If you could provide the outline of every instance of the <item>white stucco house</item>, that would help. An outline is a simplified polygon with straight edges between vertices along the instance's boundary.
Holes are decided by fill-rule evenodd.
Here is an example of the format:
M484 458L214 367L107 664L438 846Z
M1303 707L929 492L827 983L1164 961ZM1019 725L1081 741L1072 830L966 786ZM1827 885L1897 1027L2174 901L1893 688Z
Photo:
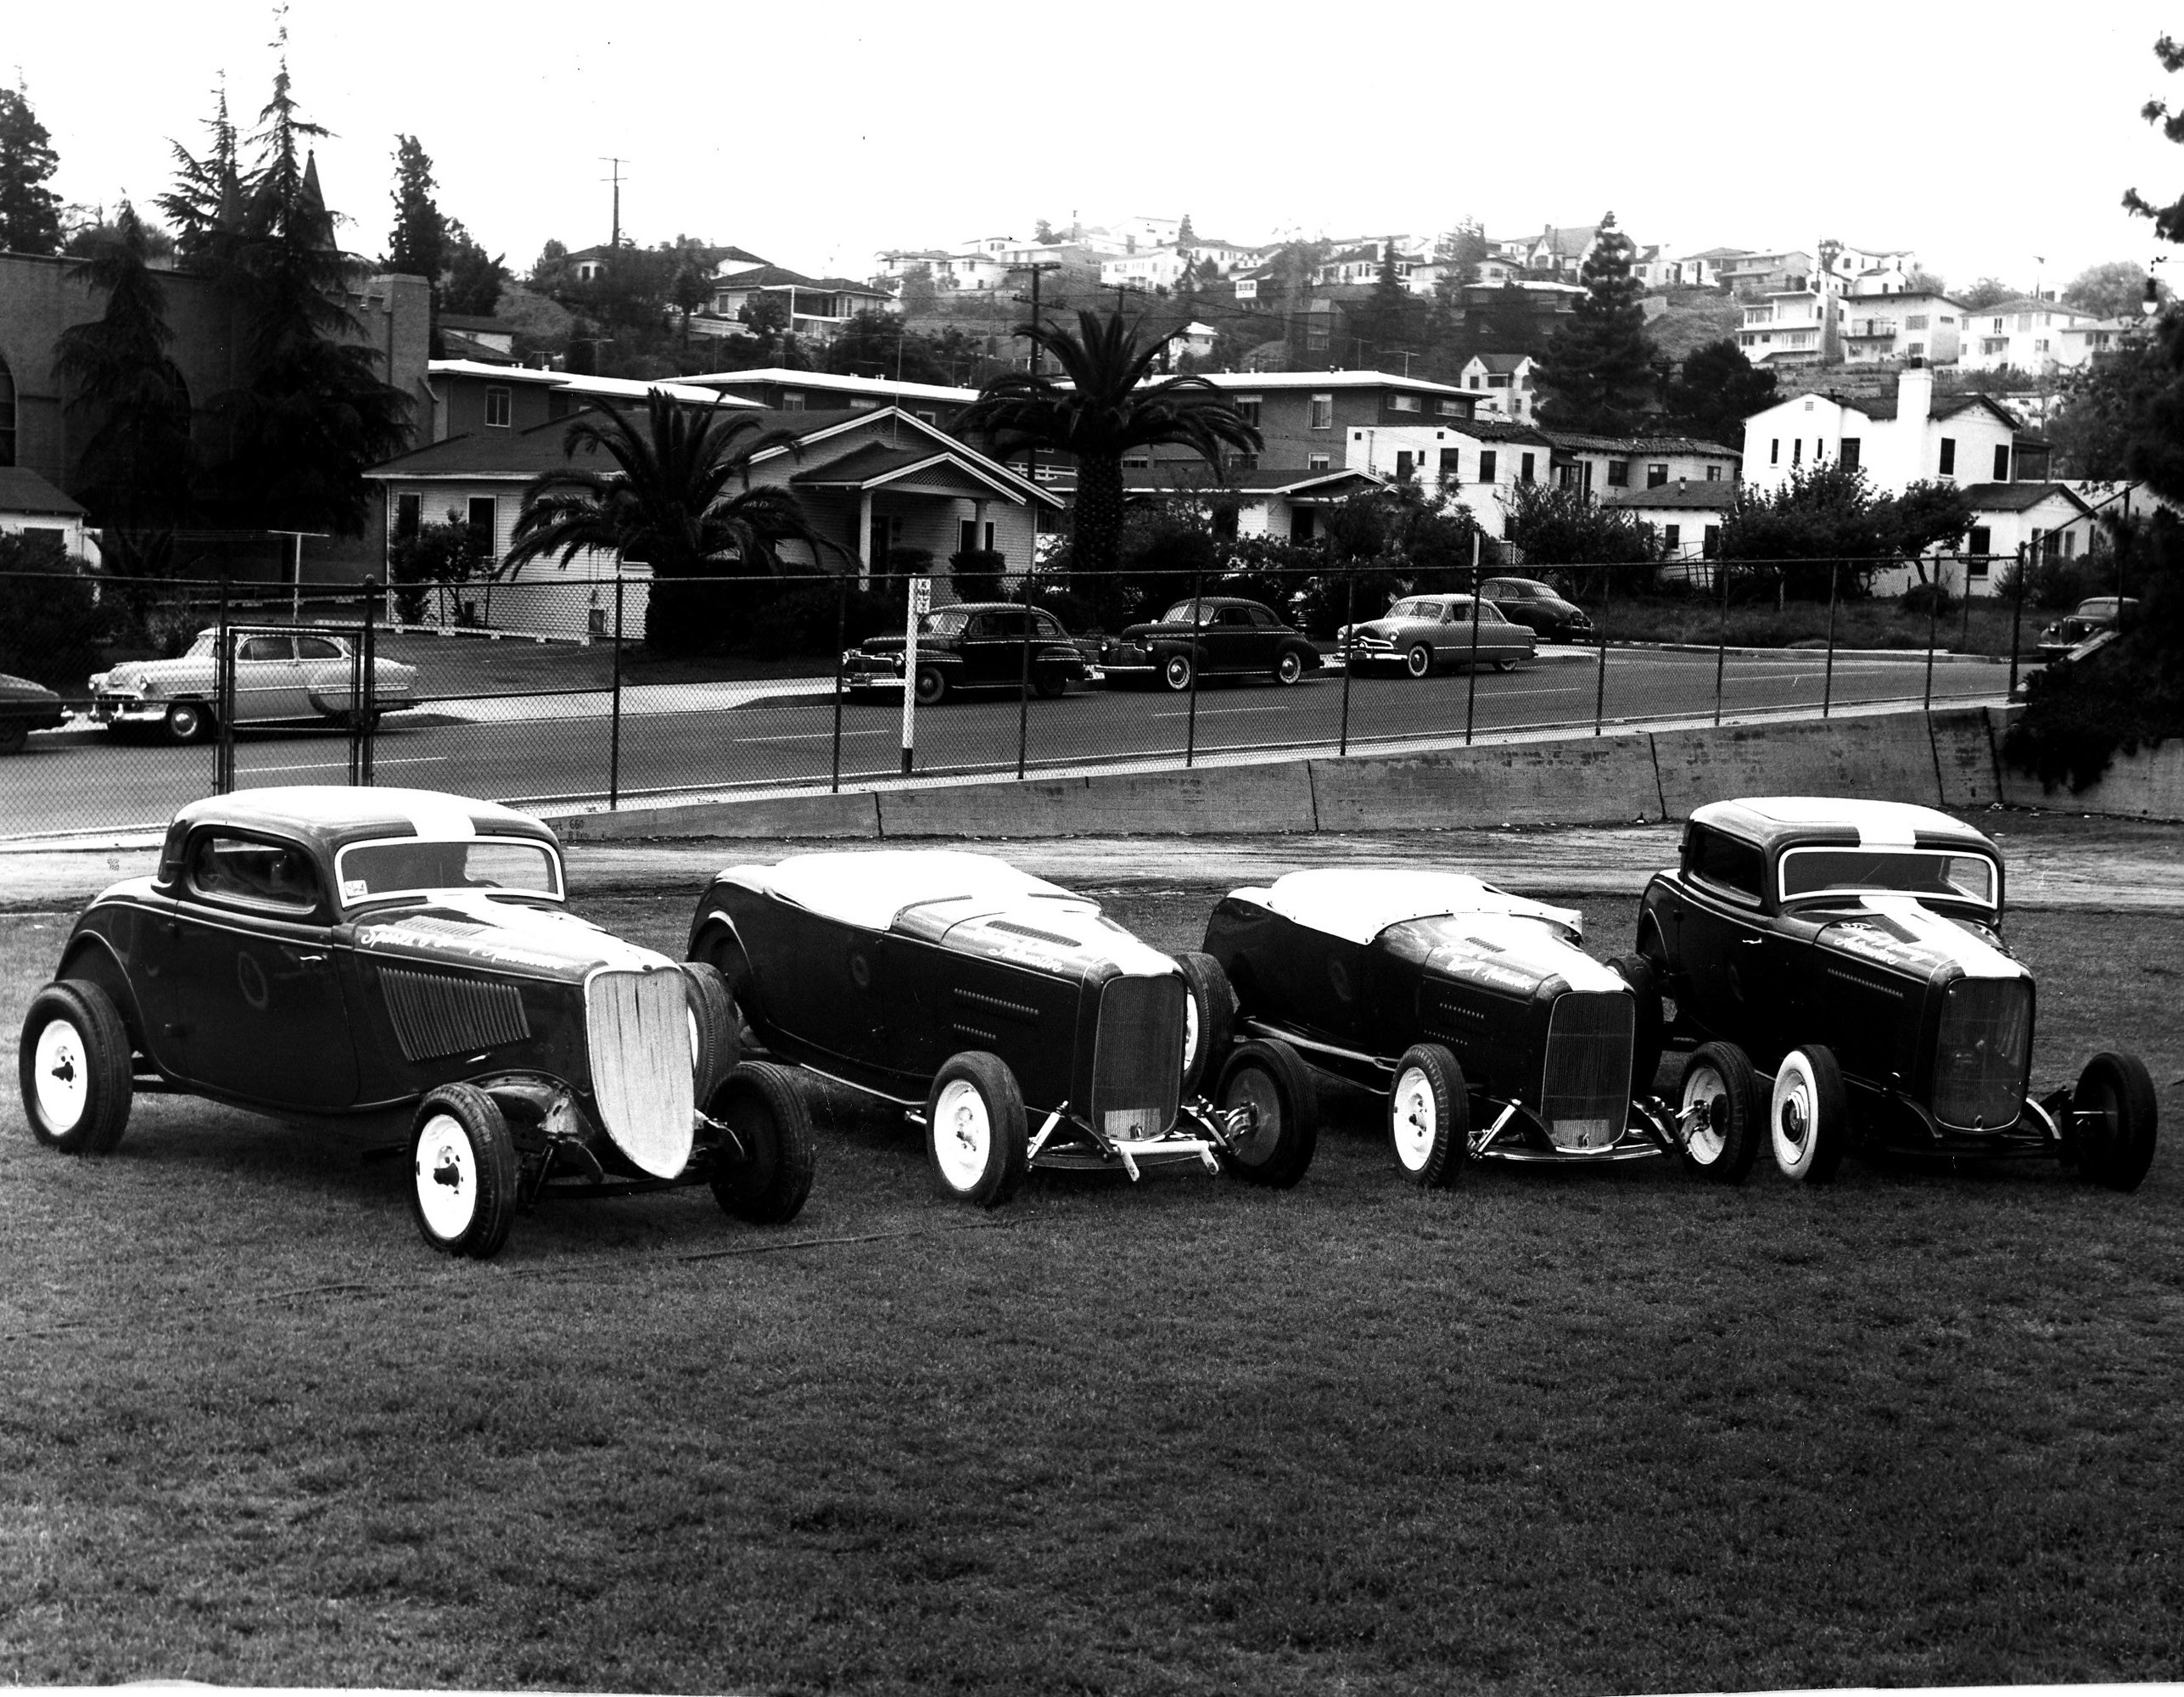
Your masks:
M1880 398L1806 394L1790 396L1746 419L1741 473L1745 481L1761 492L1778 489L1800 467L1844 461L1862 468L1875 490L1895 495L1919 479L1974 484L2015 482L2023 469L2045 470L2047 443L2024 434L2017 416L1987 395L1962 395L1935 399L1932 369L1920 365L1899 372L1896 395Z
M86 528L86 509L36 472L20 466L0 467L0 534L47 540L58 544L69 557L97 565L100 557L97 542Z
M1907 359L1923 359L1929 365L1954 365L1959 361L1964 310L1946 294L1920 291L1855 296L1843 303L1840 339L1845 363L1869 365Z

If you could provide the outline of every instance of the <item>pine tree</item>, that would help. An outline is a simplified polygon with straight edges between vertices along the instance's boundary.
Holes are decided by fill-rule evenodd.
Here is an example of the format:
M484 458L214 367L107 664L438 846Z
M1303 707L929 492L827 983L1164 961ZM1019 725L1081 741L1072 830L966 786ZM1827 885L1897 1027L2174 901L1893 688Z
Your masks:
M1186 211L1183 216L1178 227L1175 244L1179 248L1186 247L1196 241L1190 215Z
M58 251L61 239L59 198L45 185L56 169L57 157L48 132L36 118L23 89L0 89L0 250L47 256Z
M169 142L177 171L175 186L157 202L174 228L178 252L186 261L199 263L207 260L217 232L224 224L232 228L240 220L236 132L231 119L224 79L215 89L216 104L213 116L205 122L211 143L204 156L193 155L178 143Z
M1407 341L1411 300L1398 272L1396 241L1392 235L1386 239L1374 288L1361 316L1360 330L1364 339L1373 344L1376 358L1381 350Z
M1632 244L1616 228L1610 211L1598 227L1595 244L1580 273L1588 293L1576 302L1571 322L1551 339L1537 378L1545 394L1543 421L1555 428L1626 434L1634 428L1644 404L1654 389L1653 350L1645 332L1640 285L1631 273Z
M388 266L392 271L420 277L432 283L437 299L440 280L445 267L446 225L434 198L433 162L415 136L398 135L395 155L396 182L392 195L396 211L396 219L389 238Z

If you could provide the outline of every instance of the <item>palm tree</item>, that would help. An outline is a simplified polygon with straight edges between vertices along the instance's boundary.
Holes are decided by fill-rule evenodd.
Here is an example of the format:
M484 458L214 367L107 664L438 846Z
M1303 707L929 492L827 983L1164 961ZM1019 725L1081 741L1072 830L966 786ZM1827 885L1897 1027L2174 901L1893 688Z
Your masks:
M1261 436L1204 378L1182 375L1149 384L1145 382L1163 345L1159 338L1146 343L1119 311L1106 315L1080 308L1077 333L1043 325L1019 326L1016 332L1052 356L1062 371L1060 378L1037 372L1009 372L990 379L960 419L960 428L983 434L1003 456L1025 448L1044 447L1073 455L1078 465L1074 563L1080 569L1111 572L1117 564L1123 518L1122 458L1128 450L1177 444L1194 450L1219 473L1223 449L1257 451Z
M503 571L511 577L532 559L557 553L563 563L586 549L613 552L649 566L657 585L649 602L648 640L652 646L686 648L703 645L716 624L690 589L660 589L701 579L779 574L783 568L776 545L791 539L843 552L813 530L794 495L785 488L750 486L753 458L776 446L798 451L793 431L765 428L749 412L688 406L657 388L647 392L645 417L637 421L611 403L572 422L564 439L564 454L604 453L613 468L559 468L529 484Z

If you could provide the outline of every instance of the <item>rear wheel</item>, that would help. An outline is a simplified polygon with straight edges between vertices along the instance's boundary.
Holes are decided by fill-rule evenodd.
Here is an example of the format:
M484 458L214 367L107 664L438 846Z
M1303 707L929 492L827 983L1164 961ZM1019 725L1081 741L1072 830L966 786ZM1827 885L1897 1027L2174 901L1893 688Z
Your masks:
M1293 648L1283 652L1275 661L1272 675L1276 684L1291 686L1300 681L1304 674L1304 662L1302 655Z
M1493 669L1498 673L1507 674L1514 671L1517 664L1514 657L1496 657L1492 662Z
M692 1050L694 1098L699 1104L708 1101L740 1059L736 1011L723 974L715 966L702 961L683 963Z
M1850 1141L1849 1101L1838 1063L1828 1047L1815 1045L1790 1050L1777 1071L1771 1098L1769 1124L1774 1157L1784 1175L1802 1183L1823 1184L1833 1179Z
M1005 1062L988 1051L967 1051L951 1057L938 1072L927 1101L927 1153L937 1180L951 1196L989 1208L1007 1201L1020 1185L1029 1164L1028 1120L1020 1087Z
M738 938L722 923L708 927L697 949L697 958L714 966L720 975L730 1005L731 1024L736 1034L737 1058L748 1050L763 1047L753 1033L753 1020L758 1007L753 972Z
M107 1154L116 1145L126 1127L132 1101L132 1055L126 1024L110 997L97 984L85 979L64 979L48 984L33 998L23 1027L20 1053L20 1081L27 1118L35 1138L48 1146L70 1154Z
M177 744L188 744L202 741L210 735L214 726L214 716L202 702L183 700L171 703L163 717L162 728L168 740Z
M501 1108L484 1091L468 1084L449 1084L428 1092L417 1112L412 1138L412 1213L427 1245L444 1253L483 1260L495 1256L506 1242L518 1202L518 1166L515 1148Z
M2105 1052L2096 1055L2082 1071L2073 1095L2073 1140L2080 1168L2085 1176L2104 1187L2126 1192L2136 1190L2148 1172L2157 1141L2158 1104L2149 1071L2135 1054Z
M936 667L921 666L916 673L915 690L916 702L921 706L934 706L944 700L949 691L949 680L944 673Z
M1405 653L1404 664L1406 674L1414 680L1425 678L1432 671L1434 658L1431 646L1423 641L1412 646Z
M20 753L27 745L30 727L26 720L16 718L0 719L0 758Z
M1428 1188L1452 1186L1460 1179L1469 1157L1469 1090L1460 1065L1453 1052L1441 1045L1416 1045L1403 1054L1397 1064L1387 1111L1392 1145L1399 1165L1416 1184Z
M1278 1040L1252 1039L1234 1048L1223 1065L1215 1096L1215 1107L1225 1114L1243 1111L1245 1117L1219 1155L1223 1168L1245 1181L1271 1188L1290 1188L1297 1183L1308 1168L1316 1147L1318 1111L1311 1072L1292 1047Z
M1033 687L1034 694L1043 699L1058 698L1067 694L1070 681L1068 675L1059 671L1035 672L1033 675Z
M733 1067L709 1100L707 1113L731 1128L742 1151L725 1151L718 1157L711 1185L719 1207L731 1217L756 1224L781 1224L795 1218L807 1199L815 1168L815 1141L808 1104L792 1075L783 1067L763 1062L747 1062Z
M1609 964L1631 987L1637 1004L1632 1056L1632 1094L1651 1095L1663 1052L1665 1025L1662 999L1654 966L1643 955L1632 954L1616 958Z
M1229 1046L1237 1000L1224 972L1212 955L1190 950L1176 955L1188 989L1182 1093L1186 1098L1200 1094L1207 1078L1216 1073Z
M1179 652L1169 655L1162 664L1160 675L1162 685L1172 692L1184 692L1190 688L1195 672L1194 663L1189 655Z
M1689 1169L1724 1183L1740 1183L1748 1176L1759 1147L1762 1106L1756 1077L1747 1056L1737 1045L1710 1042L1694 1051L1686 1063L1679 1091L1679 1135L1684 1162Z

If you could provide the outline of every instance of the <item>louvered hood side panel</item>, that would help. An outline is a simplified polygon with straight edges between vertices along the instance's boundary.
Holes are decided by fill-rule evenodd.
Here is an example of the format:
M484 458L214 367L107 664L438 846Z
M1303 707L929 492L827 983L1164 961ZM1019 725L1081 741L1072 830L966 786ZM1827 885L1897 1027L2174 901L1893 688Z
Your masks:
M405 1060L414 1062L490 1049L527 1039L531 1034L520 991L512 984L383 964L378 968L380 986L390 1022Z

